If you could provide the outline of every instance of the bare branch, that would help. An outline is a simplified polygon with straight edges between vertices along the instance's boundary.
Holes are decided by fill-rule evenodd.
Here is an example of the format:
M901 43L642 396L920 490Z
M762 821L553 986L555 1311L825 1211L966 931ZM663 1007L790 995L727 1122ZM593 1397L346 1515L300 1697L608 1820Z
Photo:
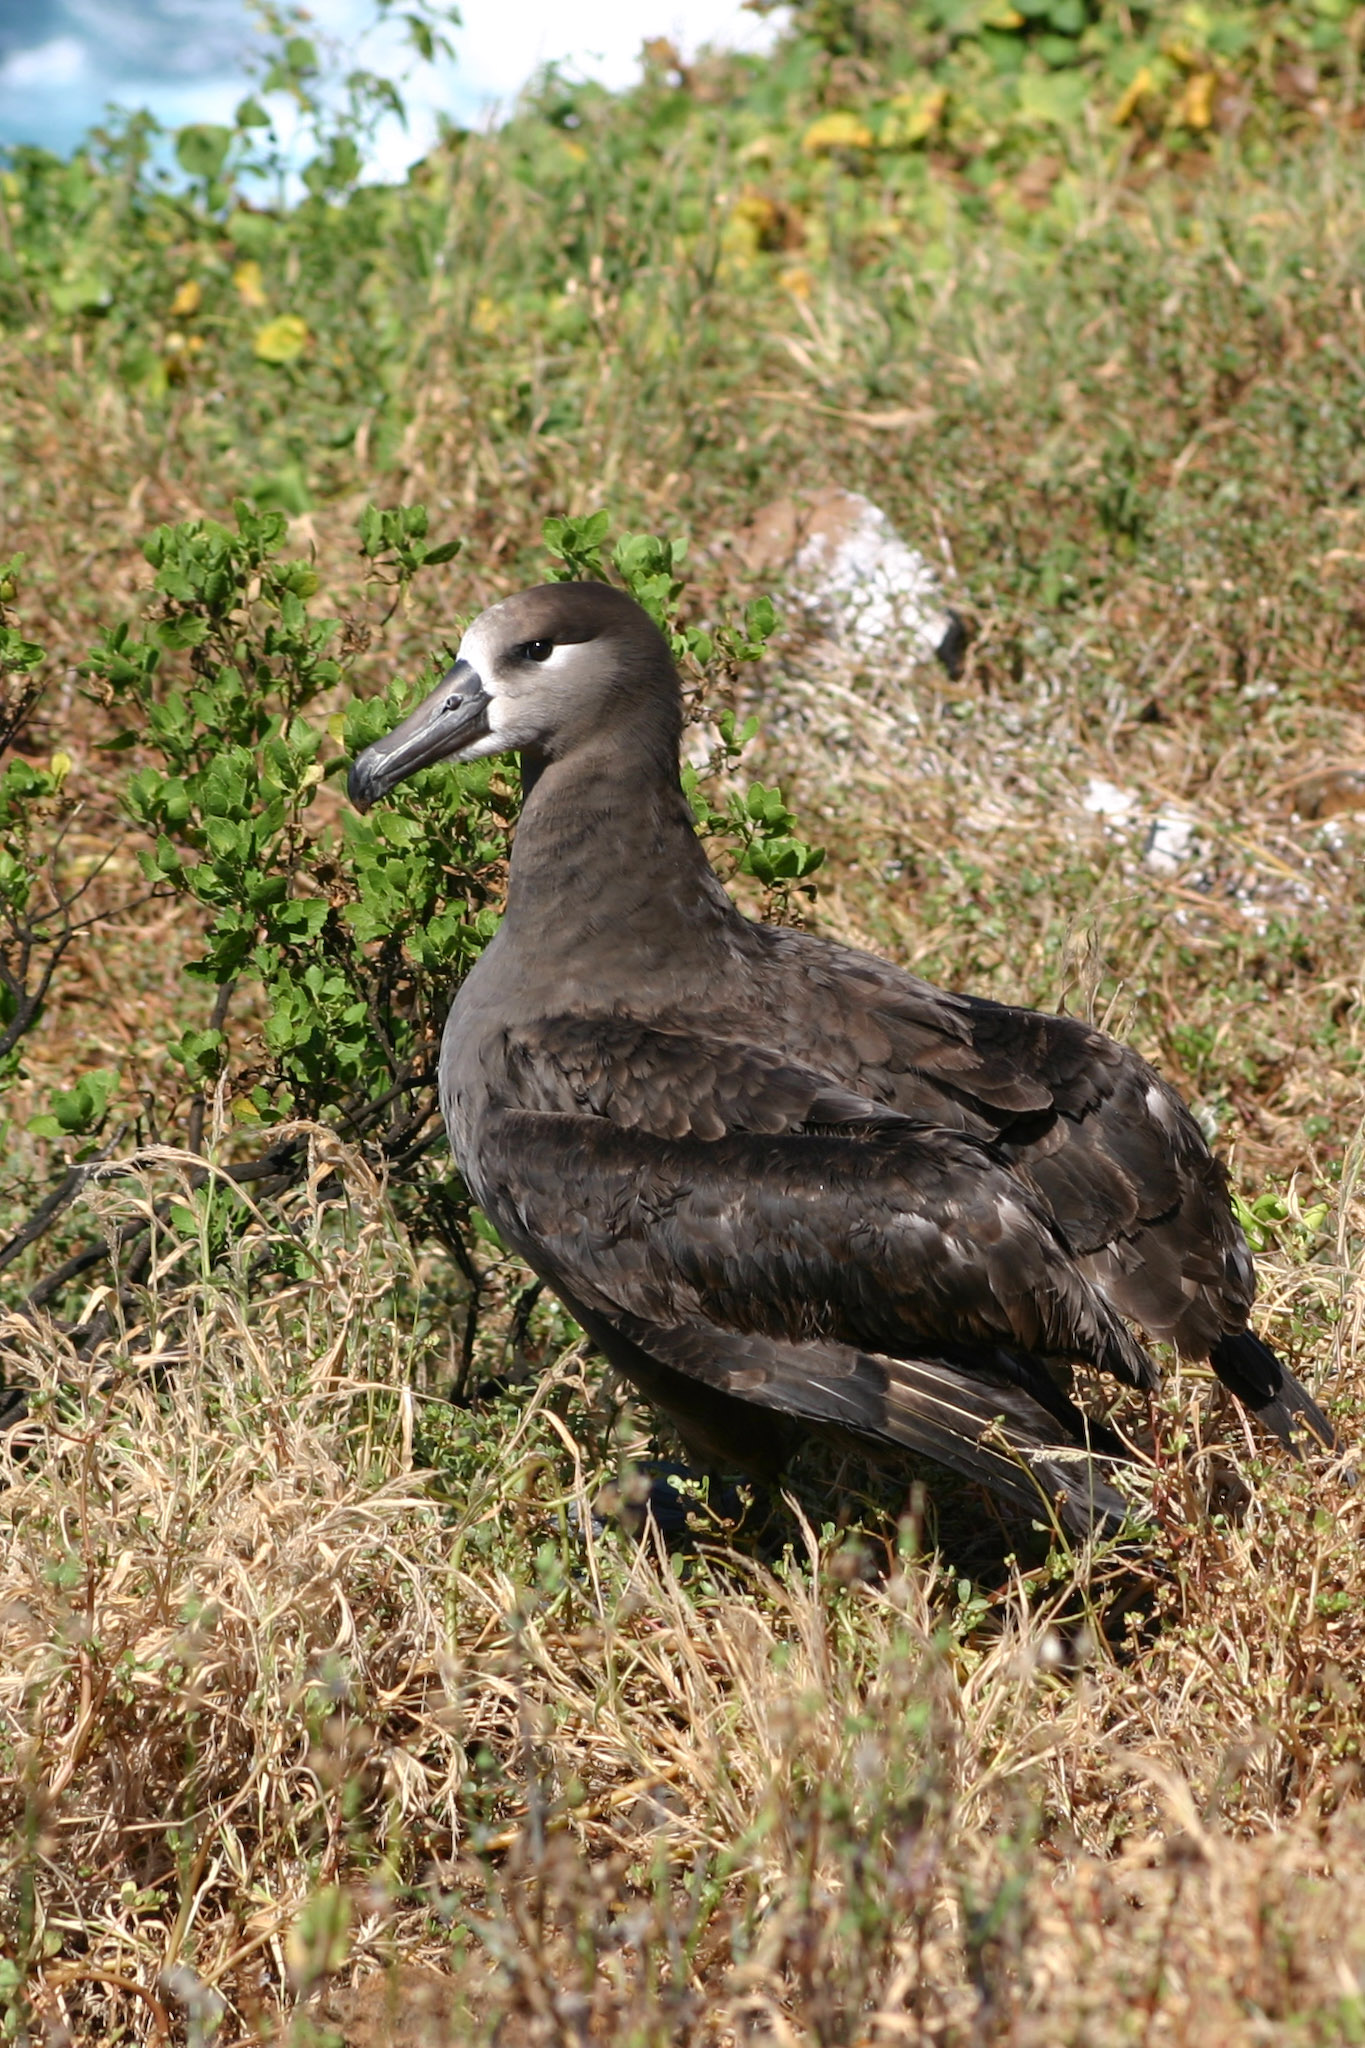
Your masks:
M196 1153L201 1151L207 1100L205 1093L200 1089L191 1104L188 1128L187 1149ZM222 1031L236 984L235 979L231 979L218 987L209 1021L208 1029Z
M74 929L66 932L57 940L41 974L37 988L31 992L21 982L17 991L13 976L1 966L0 973L7 988L18 995L16 1014L0 1040L0 1059L4 1058L27 1033L41 1011L57 967L74 935ZM23 967L26 976L30 947L26 946Z
M39 1240L76 1198L99 1162L91 1161L73 1166L33 1213L29 1219L0 1250L0 1271L4 1270L32 1244ZM98 1158L103 1159L108 1153L101 1153Z

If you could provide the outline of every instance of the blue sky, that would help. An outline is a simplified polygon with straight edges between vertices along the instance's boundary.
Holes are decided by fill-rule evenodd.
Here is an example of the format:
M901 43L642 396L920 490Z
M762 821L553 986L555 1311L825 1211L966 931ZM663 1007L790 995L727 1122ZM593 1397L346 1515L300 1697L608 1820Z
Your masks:
M0 0L0 145L28 141L66 154L111 102L148 108L167 126L228 119L247 86L254 39L247 0ZM464 0L455 64L413 75L405 89L412 123L406 135L396 128L379 138L377 171L395 174L420 155L435 131L437 110L468 126L509 101L540 64L554 59L617 88L638 77L638 51L645 36L666 35L687 55L707 41L756 50L773 40L776 23L743 11L740 0L597 0L588 8L565 7L560 0ZM375 16L370 0L310 0L311 33L351 45L364 36L360 58L369 68L397 76L411 61L396 27L367 31Z

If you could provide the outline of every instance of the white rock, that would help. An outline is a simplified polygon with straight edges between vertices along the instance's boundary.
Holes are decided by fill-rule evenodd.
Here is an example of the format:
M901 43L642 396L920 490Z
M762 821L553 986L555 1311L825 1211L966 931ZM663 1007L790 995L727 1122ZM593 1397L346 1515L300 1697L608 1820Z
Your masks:
M859 655L907 654L918 660L937 658L955 674L965 646L963 624L948 604L938 572L926 558L903 540L884 511L859 493L832 486L808 500L780 499L759 513L739 543L751 569L757 573L785 572L785 597L819 623L838 644Z
M1194 850L1198 827L1196 818L1169 803L1159 810L1150 827L1143 854L1145 865L1155 873L1173 875L1189 860Z
M1081 801L1085 811L1117 824L1128 820L1139 807L1139 800L1137 796L1104 777L1092 775L1088 779Z

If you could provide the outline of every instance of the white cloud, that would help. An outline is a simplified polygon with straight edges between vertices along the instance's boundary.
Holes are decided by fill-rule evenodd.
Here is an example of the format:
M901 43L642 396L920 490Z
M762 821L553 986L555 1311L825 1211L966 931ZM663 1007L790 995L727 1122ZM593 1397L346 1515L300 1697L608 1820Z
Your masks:
M73 30L86 40L104 79L155 76L191 78L237 71L259 38L243 0L60 0L60 10Z
M375 139L368 175L377 179L397 178L434 143L440 115L464 125L478 125L509 110L517 95L546 64L558 63L568 76L589 78L618 91L639 80L641 44L653 36L666 36L688 61L706 44L758 52L770 48L786 24L784 11L764 19L744 10L738 0L616 0L599 0L585 28L582 14L565 8L560 0L464 0L462 26L453 33L454 63L414 67L401 86L410 118L406 130L395 121L386 122ZM359 32L369 17L366 0L314 0L311 12L320 30L343 37ZM364 62L396 77L412 60L397 22L378 30L364 45Z
M511 99L538 67L554 61L617 90L634 82L638 75L641 43L653 36L668 37L687 59L703 44L711 41L732 49L766 49L775 39L777 23L744 11L737 0L653 0L642 7L639 0L599 0L587 25L581 13L548 0L500 0L500 4L466 5L462 30L456 35L457 63L465 89L487 98Z
M11 91L45 91L66 88L85 81L88 74L88 50L75 36L61 36L35 47L13 53L0 68L0 89Z
M463 25L453 33L456 59L433 67L418 64L398 18L376 23L374 0L310 0L311 34L398 83L409 108L409 127L387 120L374 141L369 176L397 178L433 144L441 115L469 127L504 113L539 68L556 61L571 76L590 77L615 90L638 79L640 45L650 36L667 36L687 59L706 43L757 51L770 47L784 22L781 14L762 19L743 10L739 0L598 0L591 10L573 10L558 0L462 0ZM61 11L74 31L12 55L0 68L0 142L38 142L65 153L103 115L107 103L146 108L168 128L192 121L226 121L249 86L245 60L262 45L252 36L244 0L63 0Z

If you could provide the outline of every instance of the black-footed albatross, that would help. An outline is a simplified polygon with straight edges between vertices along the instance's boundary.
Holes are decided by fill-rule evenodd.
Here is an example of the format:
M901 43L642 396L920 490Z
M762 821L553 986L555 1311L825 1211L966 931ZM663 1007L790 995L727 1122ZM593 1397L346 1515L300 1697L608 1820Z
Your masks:
M1317 1404L1248 1325L1256 1276L1218 1164L1184 1103L1141 1057L1081 1021L943 991L878 958L803 932L753 923L736 908L707 861L679 781L680 685L663 635L632 599L605 584L558 583L527 590L487 609L465 633L455 665L422 706L354 762L348 789L364 808L419 768L516 750L525 792L500 929L457 992L439 1062L442 1108L459 1170L504 1240L553 1288L606 1357L673 1420L693 1456L771 1476L801 1427L910 1448L1035 1510L1046 1495L1073 1529L1118 1522L1124 1503L1109 1480L1124 1445L1063 1393L1059 1368L1086 1361L1139 1388L1156 1385L1156 1367L1125 1321L1201 1359L1282 1442L1335 1439Z

